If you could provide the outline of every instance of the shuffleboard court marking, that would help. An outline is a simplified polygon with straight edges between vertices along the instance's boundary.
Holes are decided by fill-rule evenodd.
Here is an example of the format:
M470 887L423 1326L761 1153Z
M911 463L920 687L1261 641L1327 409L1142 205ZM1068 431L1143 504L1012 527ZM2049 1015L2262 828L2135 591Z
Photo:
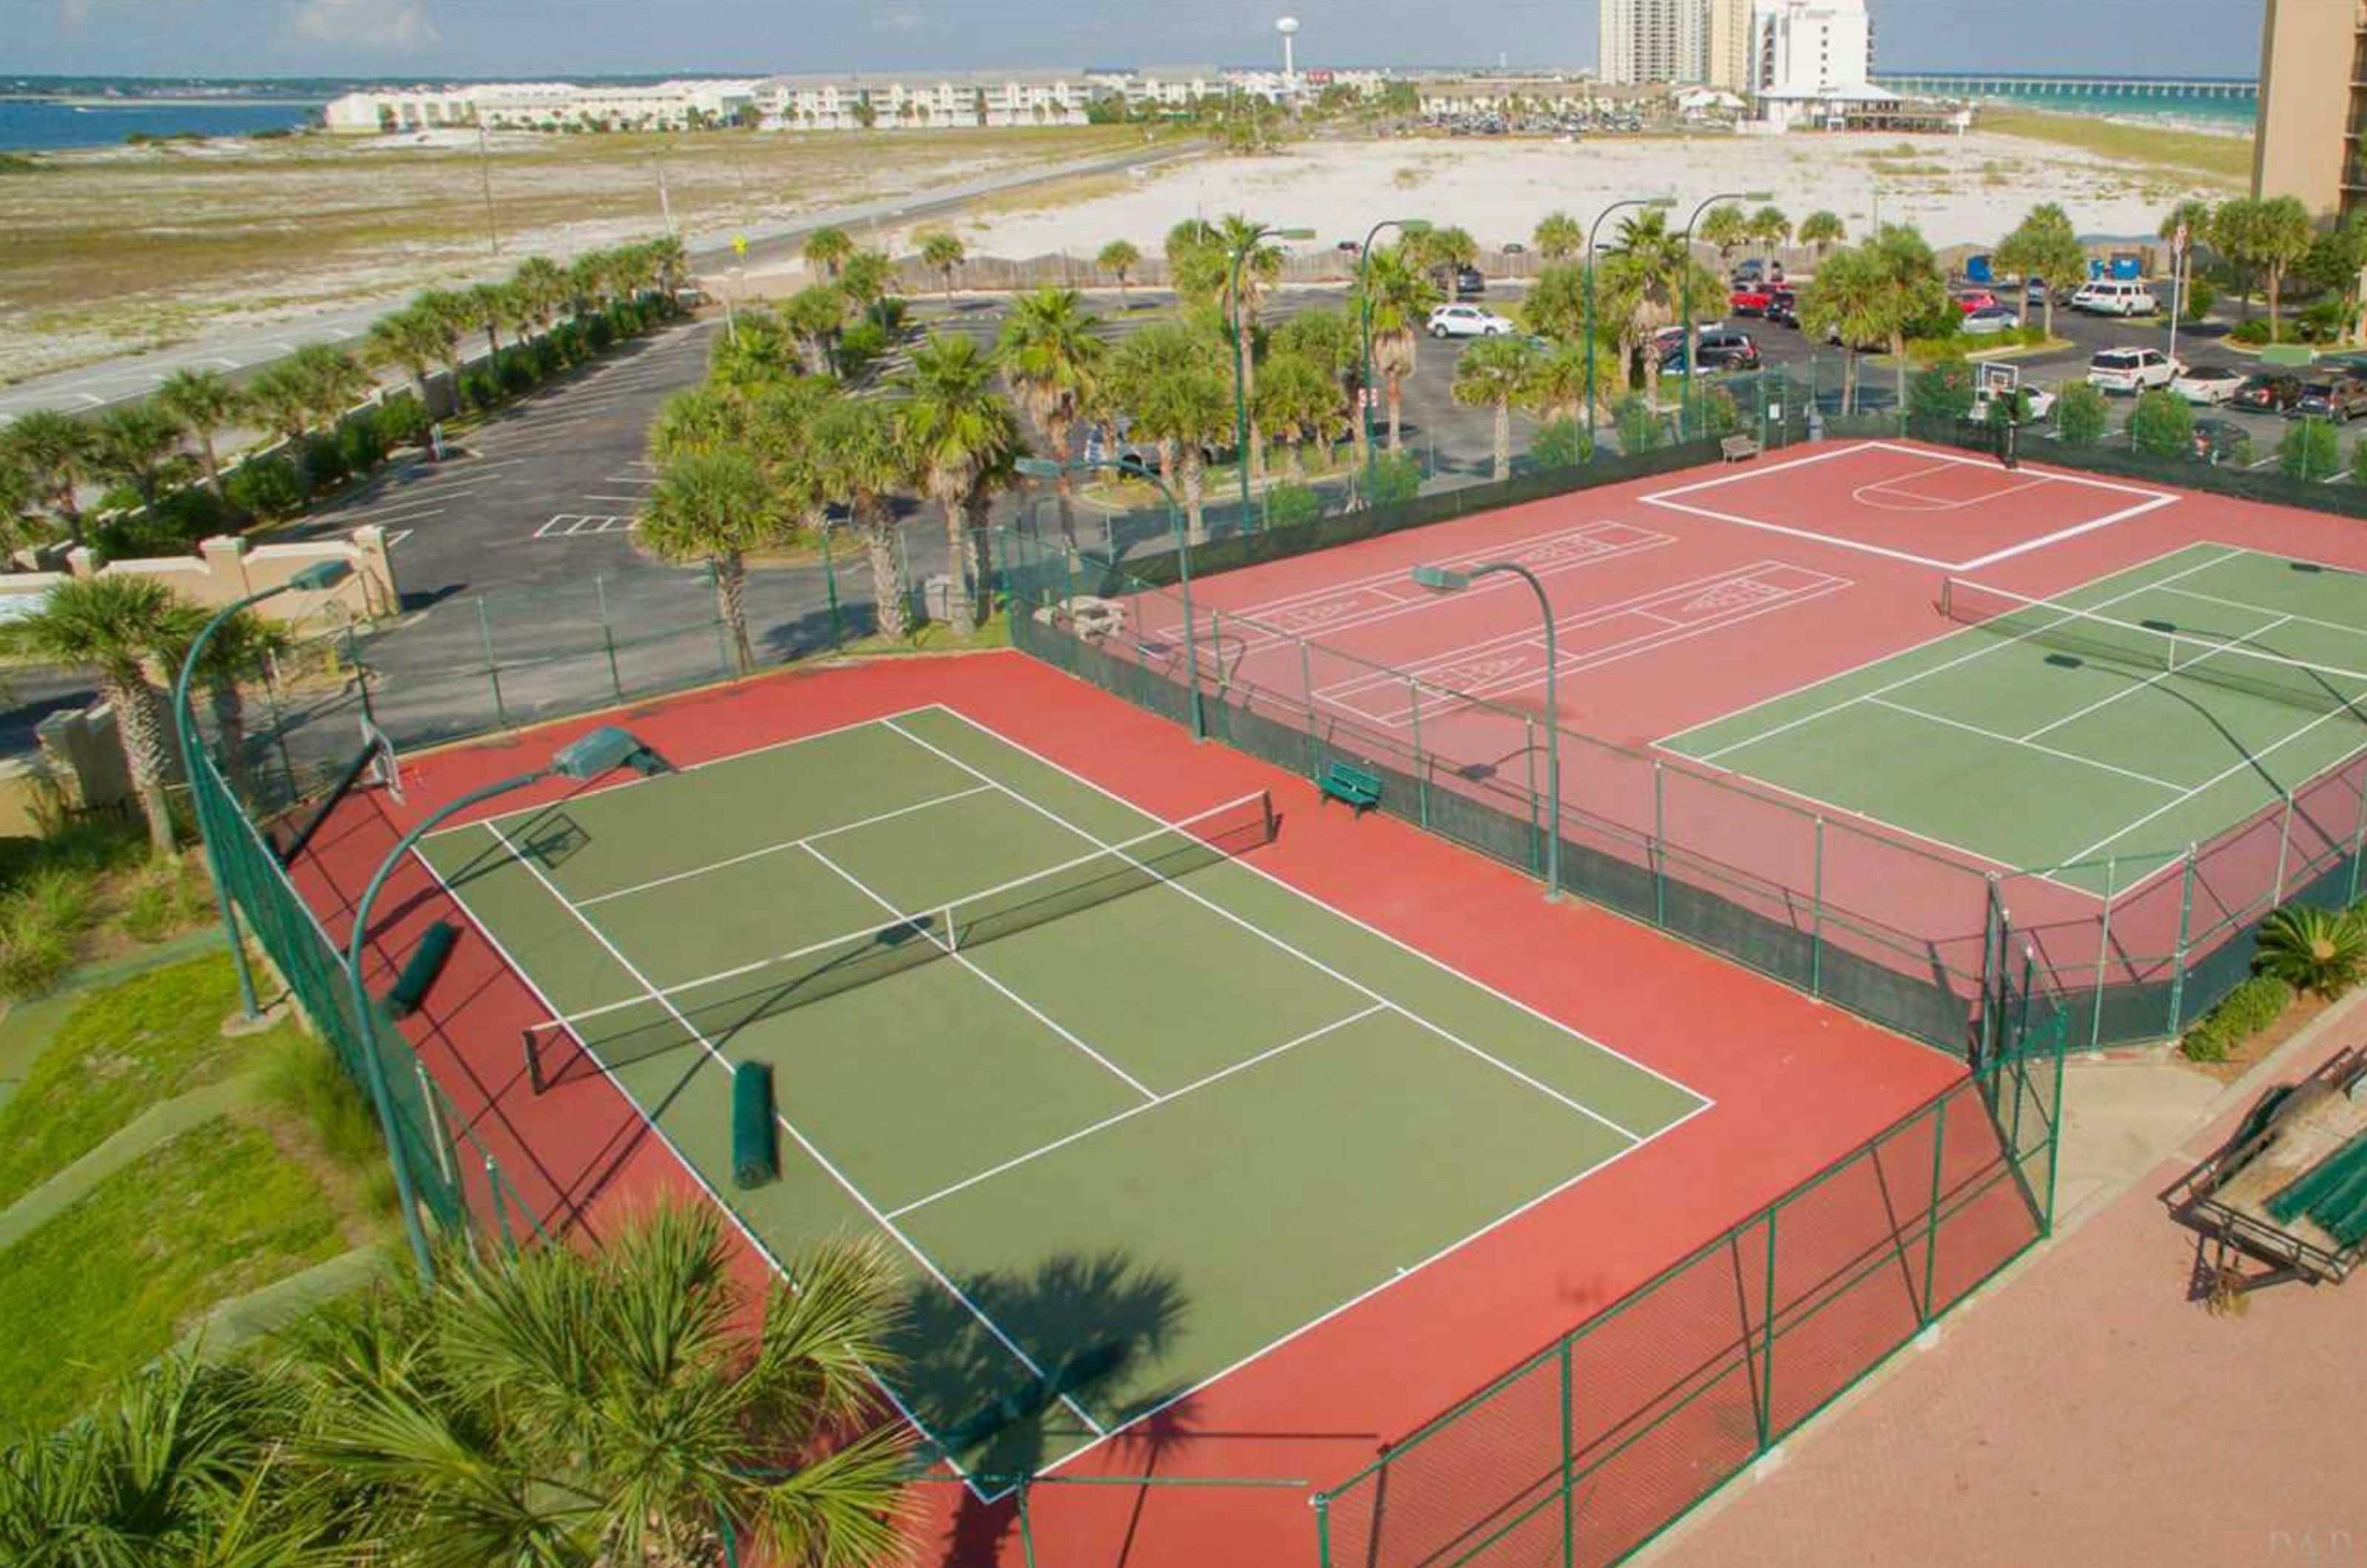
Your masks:
M786 1116L776 1112L775 1120L821 1169L825 1170L888 1235L904 1247L938 1284L964 1306L1041 1384L1051 1386L1046 1372L900 1229L889 1221L866 1195ZM644 991L646 999L657 1002L719 1066L730 1067L730 1059L668 999L590 919L561 892L535 862L517 849L493 821L480 823L610 955ZM1066 1393L1056 1397L1098 1435L1108 1431ZM589 1055L589 1043L578 1041Z

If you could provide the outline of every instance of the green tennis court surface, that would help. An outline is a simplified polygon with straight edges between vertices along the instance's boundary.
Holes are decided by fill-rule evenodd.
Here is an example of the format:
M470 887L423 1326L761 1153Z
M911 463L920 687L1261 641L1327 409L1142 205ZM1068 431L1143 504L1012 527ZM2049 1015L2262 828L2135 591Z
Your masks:
M834 1231L885 1236L910 1270L915 1311L893 1393L968 1468L999 1475L1056 1462L1445 1252L1704 1107L1698 1096L1288 888L1253 868L1270 820L1263 795L1169 827L946 709L932 707L450 830L427 840L425 856L565 1025L534 1032L548 1095L598 1094L600 1076L617 1083L776 1259ZM782 1179L750 1192L731 1189L728 1066L743 1057L773 1064L782 1110Z
M2055 879L2096 893L2125 887L2342 761L2367 741L2367 579L2348 570L2214 545L2199 545L2039 603L1960 581L1947 583L1942 605L1966 630L1670 738L1666 747L2018 868L2054 868Z

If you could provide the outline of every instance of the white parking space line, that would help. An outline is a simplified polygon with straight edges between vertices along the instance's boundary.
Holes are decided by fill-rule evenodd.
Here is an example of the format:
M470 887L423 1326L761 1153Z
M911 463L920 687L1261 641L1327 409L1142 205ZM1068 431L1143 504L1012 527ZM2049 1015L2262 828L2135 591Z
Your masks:
M415 530L409 528L400 528L387 531L382 541L386 547L391 548L401 544L413 536Z
M615 532L629 528L633 520L630 515L557 513L536 530L532 537L539 539L571 537Z
M649 498L639 495L587 492L583 499L609 502L618 502L638 504Z

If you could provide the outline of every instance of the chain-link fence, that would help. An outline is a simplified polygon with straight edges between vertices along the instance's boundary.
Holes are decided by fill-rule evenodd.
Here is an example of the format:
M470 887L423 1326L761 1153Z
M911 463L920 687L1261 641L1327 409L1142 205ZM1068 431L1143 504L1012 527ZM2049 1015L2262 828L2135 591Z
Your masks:
M2009 1001L2016 1027L1988 1066L1966 1077L1399 1443L1366 1469L1315 1498L1321 1568L1441 1568L1474 1564L1600 1568L1622 1561L1783 1439L2052 1229L2066 1012L2056 1000L2022 991Z

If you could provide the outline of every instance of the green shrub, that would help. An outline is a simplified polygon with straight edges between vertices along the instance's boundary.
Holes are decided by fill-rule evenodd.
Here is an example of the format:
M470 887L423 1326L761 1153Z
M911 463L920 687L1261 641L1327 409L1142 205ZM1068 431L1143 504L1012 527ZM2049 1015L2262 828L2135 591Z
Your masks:
M2280 1018L2294 998L2293 988L2284 981L2270 975L2255 975L2243 982L2190 1030L2180 1043L2180 1052L2192 1061L2218 1062L2226 1060L2243 1041L2269 1027Z
M262 1089L266 1099L312 1127L328 1153L363 1182L372 1207L390 1213L395 1210L397 1196L371 1106L325 1043L289 1031L273 1046L266 1061Z
M308 437L303 444L298 460L298 472L308 495L340 484L350 475L351 469L336 440L329 435L315 434Z
M1577 467L1591 461L1593 454L1591 437L1581 423L1573 418L1565 417L1546 421L1537 427L1531 438L1529 455L1538 466L1550 468Z
M1639 390L1621 395L1613 405L1613 423L1623 452L1632 454L1654 450L1665 444L1665 437L1661 416L1646 395Z
M382 448L389 450L406 445L425 445L431 422L423 404L415 397L406 393L387 398L371 416Z
M154 943L203 922L210 913L210 888L198 860L194 856L176 862L154 862L142 870L126 893L118 923L123 933L140 943Z
M2191 406L2181 398L2167 390L2158 389L2141 392L2131 413L2127 428L2135 448L2150 456L2173 459L2187 457L2192 450L2194 417Z
M385 461L388 447L373 412L350 419L339 427L335 438L340 457L349 472L364 475Z
M109 561L165 558L190 554L194 538L173 517L149 512L109 518L91 530L91 539L100 555Z
M460 386L461 398L467 406L481 412L490 411L504 401L504 393L499 379L492 371L481 367L471 368L463 375Z
M538 379L546 379L558 373L565 367L565 357L558 343L551 336L546 335L534 339L529 348Z
M2263 345L2271 341L2269 323L2265 317L2255 317L2237 323L2228 331L2227 340L2233 344L2253 346Z
M580 321L583 344L589 351L595 353L606 350L616 341L617 333L610 318L605 315L594 315Z
M96 871L53 864L30 874L0 902L0 995L15 1000L48 993L74 964L81 934L90 924L96 896Z
M1367 486L1368 502L1375 505L1388 505L1411 500L1419 494L1423 477L1419 459L1410 453L1384 453L1376 456L1372 463Z
M2194 277L2186 282L2180 309L2181 320L2190 323L2203 321L2217 301L2218 288L2207 278Z
M2041 347L2048 342L2045 326L2043 321L2034 321L2029 324L2017 328L2011 335L2022 346Z
M877 321L863 320L851 324L840 334L836 350L836 358L839 374L847 380L860 378L890 347L889 335Z
M225 476L225 488L232 502L243 513L258 517L274 518L289 515L300 509L306 498L305 488L294 466L285 457L274 456L249 460Z
M2367 485L2367 436L2362 436L2352 444L2350 469L2353 481Z
M1732 394L1726 388L1712 386L1696 394L1693 416L1694 434L1704 437L1720 437L1734 433L1741 424L1740 411Z
M2109 424L2109 406L2102 392L2082 381L2065 386L2058 394L2055 411L2057 432L2064 444L2073 446L2092 446L2101 440Z
M2293 422L2279 444L2278 454L2279 469L2288 476L2309 481L2331 478L2340 468L2339 438L2333 424L2318 418L2304 418Z
M1976 383L1972 365L1957 355L1938 361L1909 378L1907 412L1913 417L1963 418L1971 414L1976 397Z
M1285 527L1312 523L1320 515L1322 508L1319 495L1310 487L1301 484L1284 484L1270 491L1265 499L1266 526Z

